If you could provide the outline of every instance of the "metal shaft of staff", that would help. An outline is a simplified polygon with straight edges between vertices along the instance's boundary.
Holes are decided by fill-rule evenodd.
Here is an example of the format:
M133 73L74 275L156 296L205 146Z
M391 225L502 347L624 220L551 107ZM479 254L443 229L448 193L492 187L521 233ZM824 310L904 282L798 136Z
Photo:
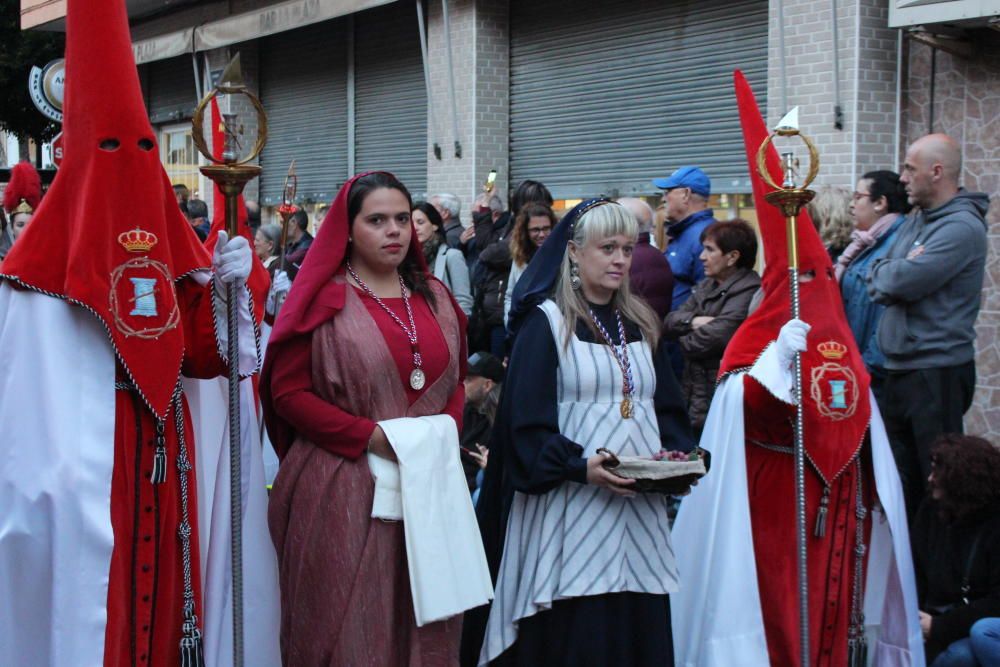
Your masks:
M231 542L233 628L233 667L243 667L244 663L242 531L242 467L241 455L242 451L238 327L238 297L239 285L230 282L227 286L227 304L228 346L227 353L229 376L229 418ZM237 217L237 197L226 195L226 221L230 239L238 236Z
M803 430L804 419L803 411L801 354L796 351L794 357L794 395L796 403L796 418L794 428L794 446L797 564L801 666L806 667L811 664L810 657L810 636L809 613L807 539L805 488L805 464ZM794 319L800 319L800 301L797 240L795 215L786 217L789 253L789 272L791 304L791 314Z

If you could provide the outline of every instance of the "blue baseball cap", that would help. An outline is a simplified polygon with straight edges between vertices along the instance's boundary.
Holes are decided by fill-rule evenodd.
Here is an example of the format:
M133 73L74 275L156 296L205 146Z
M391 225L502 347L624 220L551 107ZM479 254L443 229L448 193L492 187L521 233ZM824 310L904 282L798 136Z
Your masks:
M668 177L653 180L654 187L664 190L682 187L688 188L693 192L707 198L711 193L711 183L709 178L701 168L696 166L684 166L679 168Z

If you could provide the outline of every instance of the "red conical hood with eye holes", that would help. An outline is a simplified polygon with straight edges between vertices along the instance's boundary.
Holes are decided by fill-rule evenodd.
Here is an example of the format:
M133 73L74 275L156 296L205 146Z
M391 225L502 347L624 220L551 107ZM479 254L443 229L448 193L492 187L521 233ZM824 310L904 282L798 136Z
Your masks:
M131 45L124 0L67 0L66 80L63 137L66 156L57 176L30 224L15 243L0 269L0 278L23 288L37 290L87 308L103 321L120 361L155 414L165 416L179 377L185 344L174 282L196 270L211 268L211 258L178 208L168 177L160 163L159 152L143 101Z
M805 448L811 462L827 481L837 477L860 449L870 418L869 388L870 379L847 321L838 283L834 279L831 260L804 208L796 220L799 251L799 273L810 273L812 280L800 283L800 318L811 326L807 341L807 350L801 354ZM747 368L753 364L767 345L776 339L781 328L791 317L790 286L786 223L779 210L763 198L770 189L756 170L756 157L759 147L769 134L749 85L740 71L733 76L766 265L762 277L763 300L758 309L747 318L727 345L720 367L720 375ZM767 155L766 164L774 181L780 183L782 179L779 156L772 143ZM778 413L760 418L779 418Z

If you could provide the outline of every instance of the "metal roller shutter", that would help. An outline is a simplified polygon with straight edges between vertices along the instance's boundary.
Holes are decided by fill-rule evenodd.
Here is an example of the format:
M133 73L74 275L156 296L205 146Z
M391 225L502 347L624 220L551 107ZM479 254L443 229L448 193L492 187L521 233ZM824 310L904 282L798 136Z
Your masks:
M427 187L427 101L420 50L417 18L413 3L397 3L363 12L356 17L355 65L356 79L355 107L356 111L356 172L377 169L391 171L414 193L424 192Z
M154 62L141 68L140 81L148 96L148 112L152 124L162 124L191 118L199 100L197 94L191 56L180 56L174 58Z
M732 70L741 68L766 109L768 0L725 0L716 2L633 0L587 4L563 0L511 0L510 59L510 155L512 184L529 177L544 182L557 198L576 198L601 193L615 195L655 193L650 180L685 164L697 164L707 170L716 192L748 192L750 188L732 84Z
M347 38L346 20L334 20L271 36L261 41L260 60L260 95L268 116L268 141L261 157L262 171L260 200L265 204L279 204L288 164L294 159L299 182L299 198L321 202L330 201L347 178Z

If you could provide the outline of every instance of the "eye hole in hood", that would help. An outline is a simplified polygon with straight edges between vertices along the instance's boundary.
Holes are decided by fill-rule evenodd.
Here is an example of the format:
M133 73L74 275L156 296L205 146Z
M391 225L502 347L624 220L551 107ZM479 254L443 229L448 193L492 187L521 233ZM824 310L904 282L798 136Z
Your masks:
M154 142L150 139L145 137L140 139L139 139L137 143L139 148L146 152L151 151L154 147Z
M99 146L100 149L109 152L113 152L119 149L120 145L120 141L116 138L107 138L100 141Z

